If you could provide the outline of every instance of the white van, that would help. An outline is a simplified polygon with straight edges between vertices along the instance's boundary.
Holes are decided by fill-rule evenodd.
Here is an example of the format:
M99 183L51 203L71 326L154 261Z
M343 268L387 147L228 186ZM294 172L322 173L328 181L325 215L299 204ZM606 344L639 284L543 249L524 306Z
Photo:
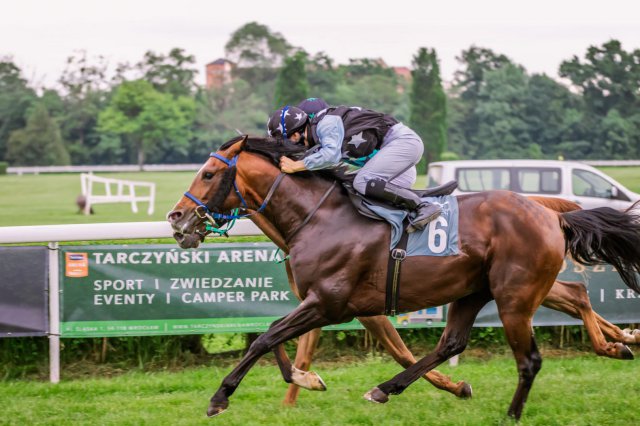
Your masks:
M454 179L458 181L458 188L454 191L455 195L495 189L506 189L526 195L540 195L564 198L575 202L585 209L605 206L624 210L640 199L640 195L631 191L615 180L598 170L586 164L568 161L536 160L469 160L467 161L447 161L430 163L428 171L428 187L436 186Z

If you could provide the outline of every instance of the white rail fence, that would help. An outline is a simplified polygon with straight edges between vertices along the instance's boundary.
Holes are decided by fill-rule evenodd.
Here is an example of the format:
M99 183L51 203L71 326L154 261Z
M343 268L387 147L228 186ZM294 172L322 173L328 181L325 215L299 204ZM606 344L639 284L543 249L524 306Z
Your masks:
M193 171L197 171L203 164L153 164L151 165L144 165L141 167L137 165L85 165L63 166L19 166L7 168L7 173L20 175L27 174L62 173L75 173L128 172L138 172L142 171L149 172Z
M60 334L59 321L60 291L58 257L58 242L71 241L132 239L159 238L170 238L174 234L169 222L136 222L132 223L109 223L65 225L24 226L0 227L0 244L30 243L39 242L49 242L49 353L50 383L56 383L60 382ZM231 236L248 236L263 235L262 231L249 220L239 220L229 234Z
M91 206L95 204L114 203L130 203L133 214L138 212L137 202L148 202L148 207L147 211L149 215L153 214L155 201L156 188L155 183L139 181L134 181L111 178L100 177L87 173L80 173L82 195L85 197L84 214L87 215L91 213ZM102 186L103 191L99 194L94 193L98 186ZM139 190L146 188L147 195L140 195Z
M60 382L60 336L59 321L60 291L58 257L58 243L72 241L88 241L130 239L171 238L174 232L169 223L165 221L159 222L104 223L88 224L27 226L0 227L0 244L49 242L49 353L50 383L56 383ZM258 236L264 233L251 221L244 219L238 221L229 233L230 237L239 236ZM458 364L458 355L449 360L453 367Z

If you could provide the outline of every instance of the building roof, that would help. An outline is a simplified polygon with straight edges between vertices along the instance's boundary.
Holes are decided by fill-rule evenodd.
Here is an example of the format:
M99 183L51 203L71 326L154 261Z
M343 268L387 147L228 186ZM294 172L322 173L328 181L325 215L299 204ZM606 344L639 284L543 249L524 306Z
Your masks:
M219 58L214 61L207 64L208 65L223 65L226 63L228 63L234 65L234 63L224 58Z

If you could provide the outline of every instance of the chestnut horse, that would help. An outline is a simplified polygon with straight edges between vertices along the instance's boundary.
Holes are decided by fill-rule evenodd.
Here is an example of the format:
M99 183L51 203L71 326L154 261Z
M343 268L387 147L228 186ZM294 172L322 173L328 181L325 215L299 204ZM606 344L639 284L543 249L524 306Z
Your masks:
M541 305L584 321L583 322L595 353L600 356L624 360L633 360L633 354L626 344L640 344L640 330L623 330L603 318L592 309L587 290L582 282L556 280ZM317 390L317 374L313 373L308 376L301 372L308 371L322 329L316 329L299 337L294 365L296 376L286 392L283 402L286 405L295 405L300 387ZM367 330L400 365L407 368L416 362L413 355L403 342L398 332L385 315L357 318ZM463 381L454 382L446 375L434 369L426 373L424 378L437 388L447 391L461 398L468 398L472 396L472 387ZM286 255L289 251L284 239L264 216L259 214L249 217ZM580 206L568 200L546 197L528 197L553 210L561 212L579 210ZM300 299L291 269L287 262L286 266L288 279L292 292ZM276 356L287 356L282 346L275 351ZM608 343L606 337L614 341ZM182 248L191 248L191 244Z
M554 212L517 194L505 191L491 191L458 197L460 254L447 257L412 256L404 260L399 306L402 313L451 302L445 329L435 351L391 379L368 391L366 398L375 402L387 402L390 394L399 394L417 379L466 347L470 329L479 310L490 300L494 299L517 365L519 381L507 415L519 419L541 362L531 327L532 316L552 286L567 251L581 264L611 263L628 287L640 291L636 275L640 267L640 227L635 216L607 208L561 213ZM228 409L229 398L258 358L284 342L319 327L350 321L356 316L376 316L384 312L387 253L390 238L387 225L361 216L347 203L345 192L332 190L336 184L314 172L285 177L273 161L272 149L287 147L287 141L244 137L226 144L203 165L188 191L167 216L175 231L181 234L193 234L204 219L242 205L262 213L287 240L294 277L303 301L296 309L276 322L254 342L238 365L224 380L212 398L207 413L210 417ZM283 377L291 379L291 364L280 366Z
M623 330L609 322L593 311L586 288L582 282L556 280L542 303L546 307L582 320L592 343L592 347L597 355L616 359L629 360L633 359L633 354L625 344L640 344L640 330ZM316 329L299 337L293 371L292 380L283 400L284 405L295 405L300 387L313 390L324 390L323 383L314 372L305 373L310 367L313 355L322 329ZM359 321L396 361L406 369L417 362L387 317L382 315L370 317L358 317ZM447 376L434 369L423 377L436 387L449 392L461 398L468 398L472 396L472 387L463 381L455 383ZM269 221L262 214L256 214L249 217L286 255L290 251L283 238ZM528 196L534 201L558 212L566 212L581 209L577 203L563 199L538 196ZM194 233L195 238L188 239L183 235L175 236L182 248L196 248L203 239ZM300 299L290 266L286 261L286 270L291 290ZM287 357L282 345L275 352L276 357ZM610 338L614 342L608 342L605 337ZM225 221L218 221L220 226Z

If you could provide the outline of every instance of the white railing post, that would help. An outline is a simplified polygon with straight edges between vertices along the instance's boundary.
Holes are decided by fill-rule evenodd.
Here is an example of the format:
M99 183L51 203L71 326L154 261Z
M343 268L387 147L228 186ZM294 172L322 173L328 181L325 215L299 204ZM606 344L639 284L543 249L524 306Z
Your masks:
M129 194L131 198L131 204L132 212L134 213L138 213L137 203L135 189L134 185L130 183L128 186L129 188Z
M49 350L50 382L55 384L60 382L60 329L59 306L59 270L58 257L59 251L57 242L50 242L48 246L49 250Z
M86 186L87 193L85 195L85 204L84 213L85 215L89 215L91 211L92 197L93 186L93 182L90 175L88 175L86 179L87 179Z

